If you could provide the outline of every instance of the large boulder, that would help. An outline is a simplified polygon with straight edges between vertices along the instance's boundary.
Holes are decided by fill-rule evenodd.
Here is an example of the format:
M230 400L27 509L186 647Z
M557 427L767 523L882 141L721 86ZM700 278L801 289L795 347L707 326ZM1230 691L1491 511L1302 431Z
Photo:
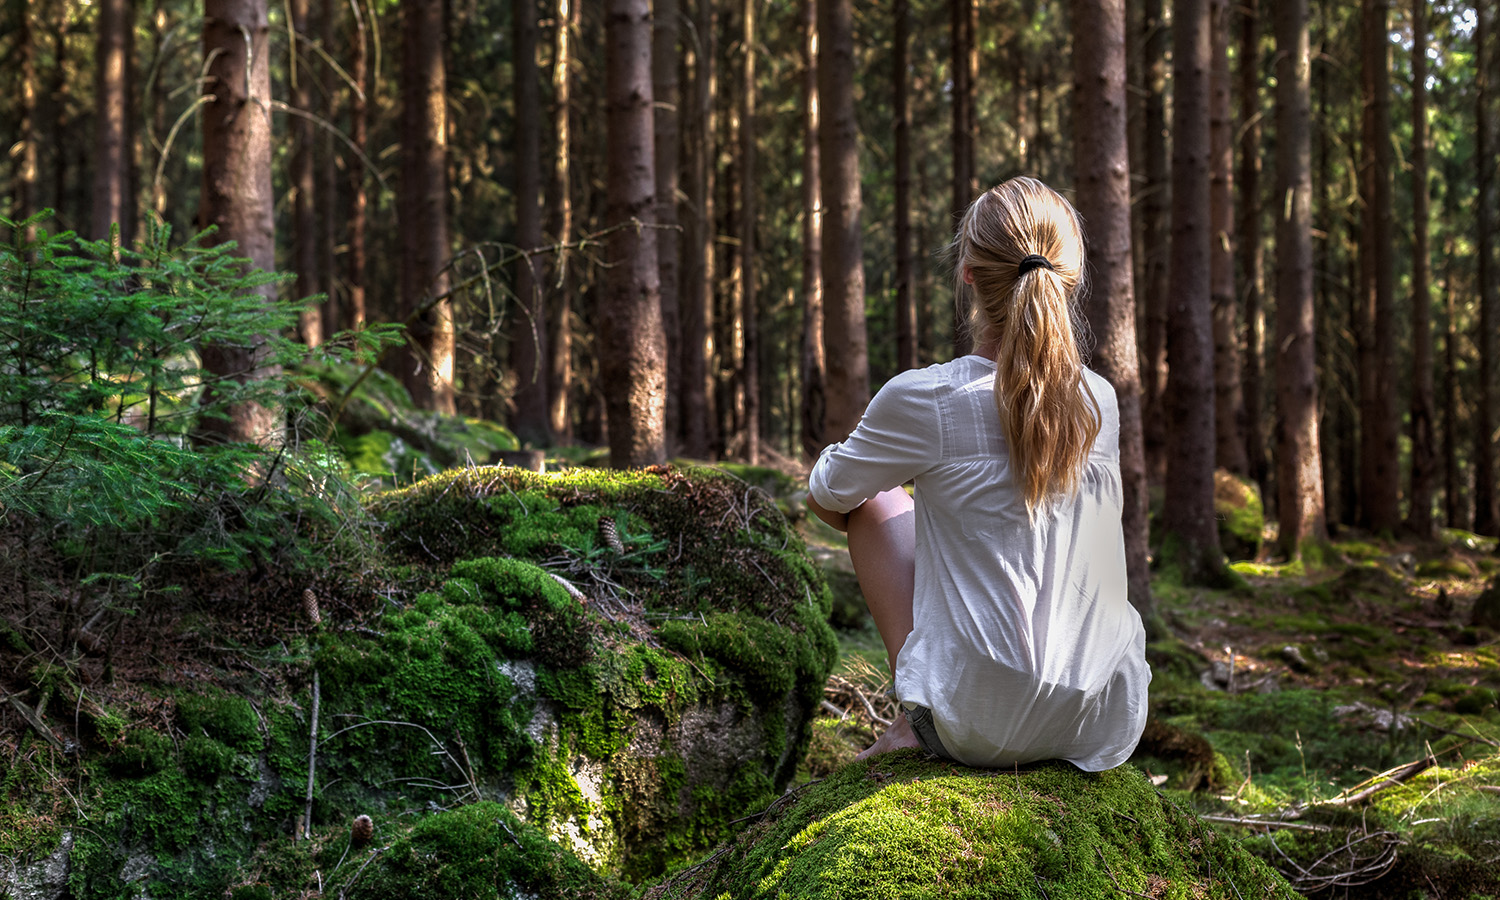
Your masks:
M66 793L38 765L11 778L33 794L0 811L0 834L14 816L46 810L53 834L16 854L0 844L0 872L13 861L34 885L56 884L55 870L65 866L70 896L290 896L319 885L353 886L360 866L388 852L412 865L444 847L508 832L457 810L504 808L518 843L552 842L552 866L641 882L702 853L728 834L730 822L778 797L797 769L835 652L826 586L772 500L735 479L709 471L577 472L545 476L515 469L475 468L447 473L378 497L369 507L383 530L381 556L362 572L330 572L251 618L249 627L212 617L191 619L148 683L92 684L79 708L80 753ZM537 893L509 856L493 878ZM368 884L426 883L420 873L386 873ZM368 815L368 845L359 848L348 823Z
M1157 792L1139 771L1129 766L1087 775L1064 762L1016 770L977 770L924 759L911 750L852 764L766 808L755 825L696 867L681 871L647 893L652 898L800 898L1033 898L1088 900L1101 897L1296 898L1296 892L1266 864Z

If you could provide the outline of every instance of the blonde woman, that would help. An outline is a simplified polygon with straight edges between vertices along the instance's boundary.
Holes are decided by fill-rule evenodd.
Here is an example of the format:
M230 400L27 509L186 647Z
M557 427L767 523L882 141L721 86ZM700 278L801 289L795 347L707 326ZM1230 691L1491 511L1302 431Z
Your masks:
M903 714L861 757L911 746L971 766L999 766L1061 758L1091 772L1115 767L1131 754L1145 724L1148 680L1142 621L1127 601L1116 398L1108 382L1081 365L1076 304L1084 287L1084 248L1079 216L1065 199L1037 180L1017 177L985 192L966 211L952 246L960 296L967 301L974 354L894 377L880 390L849 439L825 449L810 475L810 506L820 518L848 533L850 553L869 607L885 644Z

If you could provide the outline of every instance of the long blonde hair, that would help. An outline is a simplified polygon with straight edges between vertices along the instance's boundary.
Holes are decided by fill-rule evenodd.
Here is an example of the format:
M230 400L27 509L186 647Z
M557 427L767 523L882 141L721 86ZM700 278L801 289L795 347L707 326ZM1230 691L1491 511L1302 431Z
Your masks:
M1073 494L1077 489L1081 471L1100 429L1099 407L1084 379L1078 336L1083 332L1076 302L1085 289L1083 233L1078 214L1064 198L1035 178L1016 177L983 193L966 210L953 243L958 297L968 305L967 324L977 348L995 344L997 369L994 390L1001 421L1030 515L1053 496Z

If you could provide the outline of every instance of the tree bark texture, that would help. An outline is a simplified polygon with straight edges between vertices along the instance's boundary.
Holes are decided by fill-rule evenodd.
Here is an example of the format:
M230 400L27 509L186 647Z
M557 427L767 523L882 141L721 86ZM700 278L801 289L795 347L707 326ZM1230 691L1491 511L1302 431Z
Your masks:
M292 146L289 180L292 197L292 265L296 276L295 293L300 301L318 293L318 233L316 217L315 138L314 121L305 115L292 115L290 119ZM292 107L302 113L311 114L313 101L312 76L305 63L312 55L306 51L309 28L309 0L290 0L291 23L288 42L287 76L290 84ZM308 347L317 347L324 337L321 305L308 303L298 313L298 337Z
M1140 199L1142 223L1144 284L1143 390L1144 400L1144 437L1148 479L1157 484L1164 480L1166 465L1167 418L1164 401L1168 370L1167 349L1171 177L1166 115L1167 56L1170 44L1170 33L1166 27L1163 0L1144 0L1142 48L1146 81L1143 115L1145 180Z
M131 240L135 216L133 196L130 192L130 154L132 147L133 119L130 114L134 5L132 0L99 0L95 67L95 121L94 172L90 235L96 239L107 239L112 225L120 225L120 243L128 245Z
M910 8L908 0L895 0L894 11L893 63L894 173L895 206L894 213L894 282L896 325L896 367L898 371L915 368L917 364L917 316L913 299L914 285L911 240L911 113L909 107L909 87L908 56L910 37Z
M820 200L819 119L817 59L818 45L816 0L800 0L802 29L802 112L803 142L801 198L802 202L802 268L801 293L803 300L800 369L802 394L800 403L801 443L804 453L815 459L827 443L825 439L825 363L823 333L823 300L821 250L822 215Z
M366 185L367 174L363 161L357 156L350 156L346 163L350 194L345 277L347 305L344 311L343 328L362 329L367 319L367 293L366 288L368 195ZM349 142L362 153L367 153L368 133L368 94L371 88L368 72L367 27L365 19L366 8L356 2L351 4L352 28L350 35L350 78L351 82L349 110L350 124Z
M1461 431L1458 404L1457 349L1456 306L1450 273L1445 272L1443 294L1444 322L1444 359L1442 391L1445 523L1450 528L1466 528L1469 524L1466 514L1466 503L1463 492L1463 480L1458 457L1458 446L1461 441ZM1452 259L1452 242L1446 248L1445 259Z
M1323 481L1319 449L1311 229L1310 62L1306 0L1279 0L1275 7L1276 63L1276 184L1273 196L1286 199L1276 203L1276 427L1279 540L1281 552L1290 559L1299 558L1306 542L1325 540Z
M759 305L756 225L758 213L756 82L756 0L742 0L741 9L743 66L739 116L739 138L741 182L739 218L739 256L740 283L737 295L739 299L740 335L738 352L740 389L737 393L743 398L743 411L739 424L742 433L739 438L743 459L753 465L759 463L761 398L759 364Z
M1239 139L1240 155L1238 171L1239 199L1237 237L1244 332L1243 383L1245 453L1250 478L1258 484L1265 502L1272 503L1263 421L1265 324L1262 303L1265 283L1264 258L1261 229L1261 112L1259 86L1263 71L1259 51L1259 0L1243 0L1238 9Z
M36 48L33 38L33 18L36 4L31 0L17 0L18 11L13 41L16 48L16 58L18 86L16 131L17 143L11 150L13 161L11 218L19 221L37 212L37 197L38 163L35 119L37 92L35 60Z
M818 71L820 104L824 114L820 129L821 196L824 213L822 241L824 297L824 343L827 368L825 437L831 442L844 439L857 424L869 399L867 343L864 304L864 275L862 255L861 196L858 156L858 132L853 99L853 80L857 69L853 53L852 0L818 0L818 29L820 44Z
M678 47L680 6L678 0L655 0L653 7L652 77L653 81L656 197L655 217L659 227L657 234L662 320L667 350L667 384L666 431L669 449L683 444L683 431L681 419L682 351L680 292L681 233L679 227L678 202L680 170L679 131L680 92L678 74L681 57Z
M665 433L666 346L662 330L656 238L653 226L655 169L651 82L651 13L649 0L607 0L606 15L607 126L610 151L607 170L606 253L611 270L600 315L600 367L608 419L611 466L622 468L660 464L666 460Z
M570 125L572 86L572 41L578 8L569 0L558 0L554 36L552 126L555 142L547 200L549 227L553 241L563 247L573 240L573 208L571 186L572 131ZM561 250L551 257L550 290L551 304L548 310L548 382L549 426L554 439L566 441L572 437L573 315L571 301L573 281L569 250Z
M547 357L547 321L541 255L530 253L543 248L540 133L542 129L539 76L537 64L537 12L534 0L515 0L513 7L513 35L516 58L514 85L517 129L515 134L516 222L516 245L527 253L515 263L516 314L513 321L509 351L509 365L517 380L511 422L513 430L520 440L537 446L550 443Z
M1429 200L1427 142L1427 0L1412 0L1413 44L1411 54L1412 78L1412 116L1411 183L1413 219L1411 289L1411 326L1413 357L1413 375L1409 416L1410 422L1411 455L1406 529L1425 540L1436 536L1432 505L1437 466L1436 448L1429 264Z
M418 408L450 414L455 412L453 388L455 336L451 300L431 302L450 288L446 267L450 258L447 217L445 28L443 0L400 0L402 28L400 177L397 192L397 212L402 236L399 266L400 315L408 328L405 352L398 357L400 375Z
M216 226L215 240L237 242L233 255L248 259L252 268L274 272L274 205L272 170L269 34L266 0L205 0L203 37L206 71L202 112L203 181L199 219L203 226ZM234 442L276 443L282 434L279 411L253 402L232 405L227 421L207 420L202 427L207 436ZM213 375L241 382L275 373L266 363L263 337L246 346L206 345L201 348L202 366ZM266 285L259 289L268 302L274 299L275 285Z
M1211 234L1210 265L1216 436L1215 465L1241 477L1249 476L1249 466L1245 451L1245 414L1242 387L1238 299L1235 287L1235 234L1233 165L1234 150L1228 41L1231 30L1231 5L1229 0L1210 0L1211 67L1210 72L1210 206Z
M1397 406L1399 391L1394 377L1401 367L1397 357L1391 217L1392 157L1389 78L1390 44L1387 25L1389 0L1364 0L1362 14L1361 78L1363 102L1361 153L1362 223L1360 247L1360 319L1359 323L1360 397L1360 503L1362 523L1377 533L1393 533L1400 527L1398 433L1400 417Z
M695 9L695 33L691 44L693 56L693 99L689 106L694 117L688 146L691 214L685 222L684 242L686 247L680 305L683 339L681 355L683 452L694 459L709 459L716 433L713 428L714 412L708 363L712 355L714 260L716 231L714 210L716 114L713 101L717 93L717 73L714 49L717 24L712 0L699 0Z
M1496 349L1495 288L1492 267L1493 240L1490 234L1493 173L1497 158L1490 134L1489 105L1491 101L1489 30L1493 23L1489 18L1489 4L1476 4L1477 24L1475 32L1477 82L1476 99L1476 163L1478 167L1478 196L1476 204L1477 281L1479 312L1475 342L1478 353L1478 383L1475 395L1476 415L1473 429L1474 495L1474 531L1488 535L1500 534L1500 514L1494 482L1495 473L1494 364Z
M1149 627L1154 627L1155 607L1150 587L1148 537L1148 495L1143 446L1139 365L1135 331L1136 316L1132 262L1125 68L1126 0L1074 0L1072 7L1073 28L1075 159L1078 210L1087 224L1092 282L1085 309L1096 344L1091 365L1115 387L1120 417L1120 463L1124 492L1123 520L1130 601Z
M1173 124L1170 283L1167 331L1169 370L1164 403L1169 418L1163 527L1186 584L1217 581L1224 569L1214 510L1214 456L1215 430L1212 310L1210 292L1210 169L1209 100L1211 49L1208 0L1175 0L1173 8Z

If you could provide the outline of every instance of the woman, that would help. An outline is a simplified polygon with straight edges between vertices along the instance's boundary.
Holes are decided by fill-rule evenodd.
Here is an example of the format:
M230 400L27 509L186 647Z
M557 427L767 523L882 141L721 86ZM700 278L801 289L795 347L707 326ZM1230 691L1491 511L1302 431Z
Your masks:
M861 757L910 746L972 766L1003 766L1059 757L1091 772L1111 768L1129 757L1145 724L1148 671L1141 619L1127 601L1118 446L1119 416L1112 386L1081 364L1074 319L1084 280L1084 238L1076 211L1061 196L1033 178L1015 178L982 194L965 213L953 245L960 297L968 303L974 355L898 375L881 388L851 436L825 450L810 475L810 506L825 522L848 532L851 557L887 653L904 715ZM913 481L915 501L901 486Z

